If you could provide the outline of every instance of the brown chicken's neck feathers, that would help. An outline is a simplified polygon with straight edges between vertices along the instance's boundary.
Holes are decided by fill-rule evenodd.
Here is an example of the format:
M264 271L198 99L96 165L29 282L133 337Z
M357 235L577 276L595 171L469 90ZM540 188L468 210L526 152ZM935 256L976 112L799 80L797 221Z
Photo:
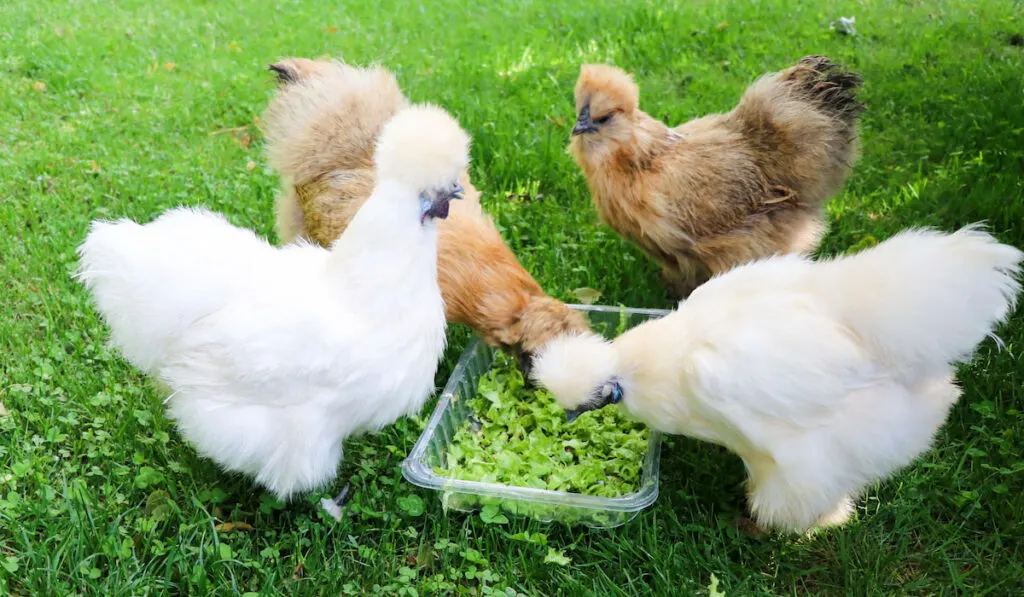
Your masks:
M590 330L589 326L584 315L561 302L543 293L532 295L521 315L523 323L522 328L522 335L519 344L522 349L532 353L537 351L545 345L553 338L560 335L572 333L579 334Z
M485 289L485 294L477 298L475 321L484 323L483 338L490 344L532 352L543 346L553 337L568 332L581 333L589 329L585 317L561 302L543 293L542 289L531 279L528 284L510 285L493 285Z

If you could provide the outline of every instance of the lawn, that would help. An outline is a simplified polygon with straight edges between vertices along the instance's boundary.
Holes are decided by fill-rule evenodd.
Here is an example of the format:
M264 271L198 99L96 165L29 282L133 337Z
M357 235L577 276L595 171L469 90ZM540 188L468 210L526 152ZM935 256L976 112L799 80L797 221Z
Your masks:
M393 69L410 97L446 106L474 137L472 174L510 245L551 294L571 302L578 287L598 289L604 304L671 307L653 264L598 223L582 177L565 150L573 120L572 88L581 62L610 61L636 73L646 111L674 122L730 108L756 75L783 68L807 54L825 53L864 76L863 156L843 193L830 203L831 230L820 251L829 255L872 244L910 225L933 225L948 230L983 219L1002 240L1024 247L1024 5L1019 0L806 2L708 0L697 2L482 2L454 1L329 3L295 0L276 2L5 0L0 7L0 583L0 595L401 595L426 594L625 595L709 595L713 574L725 595L1024 595L1024 319L1018 313L1002 331L1004 351L990 340L958 375L966 392L926 456L894 478L868 491L849 526L808 537L750 537L733 524L744 509L741 463L719 448L680 438L664 446L660 500L628 525L608 532L529 523L487 524L477 516L443 512L438 498L403 481L399 465L423 427L421 419L404 419L376 436L348 441L340 478L353 475L354 496L340 524L322 513L317 503L342 483L283 506L242 478L224 474L181 441L147 382L105 345L107 331L71 274L90 219L126 216L146 220L179 203L208 206L274 240L272 207L277 178L265 165L259 119L274 83L265 66L279 57L332 55L363 65L376 60ZM470 334L455 327L437 381L442 384ZM832 19L856 15L856 37L829 31Z

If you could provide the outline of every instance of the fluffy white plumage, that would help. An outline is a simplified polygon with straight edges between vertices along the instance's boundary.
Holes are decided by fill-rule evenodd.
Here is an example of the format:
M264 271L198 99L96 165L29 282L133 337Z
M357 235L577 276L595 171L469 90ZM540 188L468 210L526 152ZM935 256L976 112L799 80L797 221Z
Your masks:
M925 452L961 392L953 381L953 363L966 361L998 322L1007 318L1016 300L1022 251L1000 243L974 225L951 234L911 229L859 254L816 262L793 254L744 265L707 282L668 316L642 324L611 342L592 335L555 341L535 362L534 376L569 410L584 410L609 404L608 383L619 384L622 408L655 429L722 444L742 457L747 468L751 510L761 525L795 531L845 521L852 506L851 498L866 485L884 478Z
M468 136L445 111L431 106L414 106L401 112L383 129L377 149L378 179L375 191L330 250L302 243L275 248L252 232L232 226L221 216L202 209L177 208L142 226L128 220L95 223L80 249L80 276L112 330L111 341L132 364L170 387L169 410L183 436L201 453L227 469L245 473L282 498L322 486L334 478L346 436L377 429L419 409L433 390L434 373L445 344L445 317L436 275L436 223L423 213L430 197L447 197L468 161Z

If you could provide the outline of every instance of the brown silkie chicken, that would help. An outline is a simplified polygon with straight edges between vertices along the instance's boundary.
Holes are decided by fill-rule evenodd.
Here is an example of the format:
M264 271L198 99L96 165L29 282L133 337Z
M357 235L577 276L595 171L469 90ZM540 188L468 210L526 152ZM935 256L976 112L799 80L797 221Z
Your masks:
M383 125L400 109L408 104L393 74L382 68L357 68L340 62L289 58L269 66L281 83L266 112L267 148L270 164L282 174L282 188L276 200L277 232L283 244L301 237L327 247L339 236L368 197L374 184L373 155L376 138ZM579 333L589 329L584 315L547 295L518 261L491 220L481 208L479 191L473 187L466 170L459 180L465 190L464 199L450 203L450 213L438 226L438 278L449 322L469 325L490 345L504 348L518 355L521 368L529 370L531 356L553 338L566 333Z
M609 65L583 65L575 90L577 121L572 133L571 152L586 177L598 215L620 235L639 246L662 267L665 280L676 295L683 297L710 277L746 262L776 254L813 252L825 231L824 203L839 191L859 156L858 117L864 108L854 95L862 79L822 56L807 56L785 71L765 75L749 87L736 107L728 113L707 115L671 129L638 108L639 90L629 74Z

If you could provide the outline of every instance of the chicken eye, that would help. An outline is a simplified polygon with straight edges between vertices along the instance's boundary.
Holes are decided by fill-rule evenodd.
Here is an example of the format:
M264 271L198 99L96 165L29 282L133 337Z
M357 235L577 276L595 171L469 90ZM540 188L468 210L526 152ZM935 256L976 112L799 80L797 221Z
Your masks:
M607 122L611 119L612 115L611 113L610 113L594 120L593 122L596 124L603 124Z

